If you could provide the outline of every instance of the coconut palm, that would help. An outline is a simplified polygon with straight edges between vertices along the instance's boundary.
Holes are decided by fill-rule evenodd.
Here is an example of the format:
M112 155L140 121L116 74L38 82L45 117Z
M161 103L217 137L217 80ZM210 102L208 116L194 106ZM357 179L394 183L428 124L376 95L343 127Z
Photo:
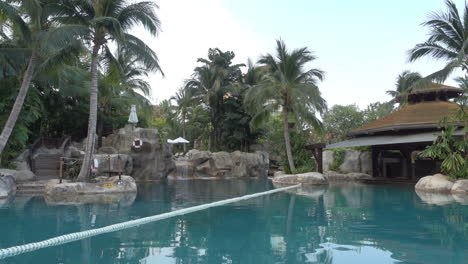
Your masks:
M409 51L409 60L412 62L418 60L423 57L428 57L448 62L444 68L431 74L424 78L427 80L441 82L445 81L452 72L458 68L466 72L468 71L468 19L468 5L465 3L463 16L461 16L455 4L450 0L446 0L447 11L445 12L431 14L428 21L422 24L430 28L430 35L426 42L418 44Z
M32 80L35 73L41 63L50 63L54 57L50 52L55 53L59 50L67 46L74 38L80 29L72 25L66 26L56 21L65 7L60 1L48 0L37 1L23 0L0 1L0 11L2 19L1 33L2 45L0 51L2 54L2 71L6 69L11 72L14 67L10 60L16 60L20 57L27 56L29 57L26 68L21 77L21 83L20 88L12 109L0 136L0 157L14 128L20 114ZM25 69L18 69L18 73ZM46 56L51 58L44 59ZM13 37L9 36L13 33Z
M398 97L403 97L408 94L411 90L415 88L417 83L423 79L422 75L420 73L407 70L404 70L397 78L396 85L395 83L396 89L394 90L390 90L386 91L387 94L393 97L392 101L390 102L394 103L398 103Z
M252 122L254 126L265 120L272 113L281 111L283 120L283 131L287 157L290 170L295 171L295 164L292 154L289 127L289 120L290 116L295 117L296 121L309 125L316 129L321 129L322 125L320 120L316 116L317 112L321 114L326 110L327 106L326 101L322 98L317 83L323 79L324 72L315 68L306 70L305 65L317 59L308 48L302 48L289 51L282 40L277 40L276 56L268 54L261 57L259 63L267 67L268 71L259 84L255 86L247 92L245 102L250 108L254 115Z
M209 148L211 151L213 146L215 149L219 148L222 130L220 125L223 117L223 110L222 106L225 98L228 95L230 86L242 78L242 73L240 69L245 64L232 64L232 60L236 55L231 51L224 52L217 48L215 49L209 49L208 55L208 59L199 58L197 61L203 63L203 65L196 67L191 79L186 82L186 89L191 90L194 95L202 100L205 105L209 108L211 117L211 125L212 129L209 142Z
M156 53L140 39L128 32L136 25L142 25L152 36L156 36L160 27L160 22L155 12L158 7L154 2L147 1L130 3L125 0L102 0L98 1L80 0L66 0L70 8L67 12L68 18L62 22L74 24L80 24L87 27L88 31L83 37L91 47L91 60L90 71L91 75L90 90L90 108L87 138L85 144L86 150L78 180L83 181L87 179L89 175L91 162L93 156L95 145L98 101L98 76L99 54L102 49L106 50L106 53L110 52L109 43L115 43L120 47L127 50L131 50L148 71L161 71Z
M193 106L197 99L197 98L192 96L192 90L187 89L183 87L179 89L175 96L171 97L171 100L173 100L176 102L177 106L176 106L178 114L179 117L182 122L182 135L186 140L186 125L188 112L191 106ZM186 145L184 142L183 146L184 154L186 151Z

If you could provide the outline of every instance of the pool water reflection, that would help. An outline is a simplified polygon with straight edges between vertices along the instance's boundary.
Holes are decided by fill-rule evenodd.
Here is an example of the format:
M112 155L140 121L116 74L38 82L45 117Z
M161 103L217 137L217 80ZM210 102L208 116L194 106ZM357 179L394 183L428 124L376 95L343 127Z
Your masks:
M468 263L468 206L455 202L436 205L426 203L413 191L412 186L366 185L355 184L320 188L299 195L288 193L279 193L238 203L206 210L118 232L107 234L61 246L45 249L0 261L0 263L217 263L423 263ZM49 204L41 198L20 198L0 204L0 248L44 239L62 234L98 227L214 201L272 189L271 182L259 180L195 180L161 184L141 185L137 197L112 198L108 204L63 205Z

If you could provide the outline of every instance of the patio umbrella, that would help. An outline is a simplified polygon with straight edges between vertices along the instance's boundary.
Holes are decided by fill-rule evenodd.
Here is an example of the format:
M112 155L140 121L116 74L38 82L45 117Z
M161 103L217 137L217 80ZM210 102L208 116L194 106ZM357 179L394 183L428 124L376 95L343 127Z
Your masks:
M169 139L167 141L168 143L173 144L183 143L183 144L187 143L191 143L189 141L181 137L178 138L173 140Z
M137 124L138 123L138 119L136 111L136 105L131 105L131 109L129 117L128 122L129 123L133 125Z

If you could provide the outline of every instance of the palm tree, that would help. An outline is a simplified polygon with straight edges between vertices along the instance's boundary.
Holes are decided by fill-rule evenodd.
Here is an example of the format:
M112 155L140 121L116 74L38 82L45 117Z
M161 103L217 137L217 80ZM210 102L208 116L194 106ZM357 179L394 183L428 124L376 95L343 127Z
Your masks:
M189 109L194 103L196 99L196 98L192 96L192 91L187 89L183 87L179 89L175 96L171 97L170 100L174 100L176 102L177 106L176 106L179 117L182 122L182 135L186 140L186 128L187 116ZM184 142L183 147L184 154L186 151L186 145Z
M396 89L394 90L390 90L386 91L386 93L394 98L391 101L393 104L397 102L398 98L398 97L402 96L403 97L407 95L411 92L411 90L415 88L419 81L421 81L423 78L421 74L417 72L413 72L408 70L404 70L397 78L396 85L395 83Z
M61 13L65 7L58 1L50 0L35 1L24 0L0 1L0 12L7 21L3 21L1 38L6 43L0 50L3 53L28 54L29 58L26 68L23 75L19 91L9 116L0 135L0 159L3 151L14 128L20 114L32 80L39 64L44 61L43 55L52 49L59 50L68 45L78 31L73 25L65 26L56 22L56 19ZM21 44L26 46L19 47L12 45L11 40L8 35L8 30L2 30L7 25L14 31L13 33L21 39Z
M95 145L98 101L98 75L99 54L102 48L108 53L110 52L109 43L113 42L123 49L130 50L137 56L138 60L146 67L148 71L161 71L155 52L137 37L127 32L137 25L142 25L152 36L156 36L160 27L160 22L155 12L158 7L154 2L147 1L141 2L129 3L125 0L103 0L99 1L79 0L69 0L65 2L69 3L68 19L63 22L85 25L88 30L84 38L92 48L90 71L91 75L90 90L90 101L89 120L87 138L85 144L86 151L78 179L80 181L85 181L89 176L91 161L93 156Z
M275 112L281 111L283 118L283 129L286 151L289 167L291 171L295 171L295 166L291 148L291 143L289 129L289 121L290 115L294 116L297 121L311 126L317 129L321 129L322 125L320 120L315 115L317 112L321 114L326 110L327 106L326 102L322 97L316 82L323 80L324 72L315 68L307 70L305 68L306 64L315 60L316 58L308 48L302 48L290 51L286 47L285 43L281 40L277 40L276 56L269 54L262 56L258 62L268 68L268 73L263 77L262 81L247 92L245 101L248 106L250 106L254 116L252 121L254 126L265 120L266 117Z
M447 62L444 68L429 75L425 79L429 81L434 81L441 82L445 81L448 77L455 69L459 68L466 72L468 71L468 45L465 43L468 43L468 6L465 2L464 12L463 17L461 17L455 4L450 0L446 0L447 11L440 13L434 13L430 15L429 20L421 24L430 28L430 35L426 42L418 44L409 51L409 61L413 62L423 57L430 57L438 60L442 60Z
M242 73L240 69L245 64L232 64L232 60L236 55L231 51L224 52L217 48L215 49L209 49L208 55L208 59L199 58L198 61L204 64L203 65L195 68L192 78L188 80L185 86L187 90L191 90L195 97L199 97L210 110L212 131L210 136L209 145L209 151L213 146L216 150L220 144L222 130L220 125L223 117L222 107L225 97L229 92L230 86L242 78Z

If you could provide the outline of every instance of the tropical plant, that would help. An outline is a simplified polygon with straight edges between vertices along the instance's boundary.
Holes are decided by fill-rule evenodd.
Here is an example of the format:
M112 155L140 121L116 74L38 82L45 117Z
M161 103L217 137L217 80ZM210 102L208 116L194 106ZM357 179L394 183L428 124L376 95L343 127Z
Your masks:
M430 29L429 38L423 43L417 44L414 48L409 51L409 60L412 62L418 60L423 57L429 57L434 59L446 61L446 65L442 69L431 74L424 78L424 80L441 82L445 81L454 70L458 68L466 72L468 71L468 45L465 43L468 43L468 5L465 3L463 16L461 16L455 4L450 0L446 0L447 11L439 13L432 13L427 21L422 24Z
M235 56L234 52L230 51L224 52L217 48L208 50L208 59L199 58L198 61L203 64L195 68L194 73L191 79L186 82L186 89L191 90L196 97L197 95L208 108L210 112L210 119L212 130L210 134L209 147L210 150L218 149L221 147L222 129L221 125L224 115L223 106L225 99L230 96L230 89L234 83L242 79L242 74L240 67L245 66L242 64L232 64L232 61Z
M185 88L185 87L179 89L175 96L171 97L172 98L170 99L175 101L177 105L176 106L178 114L178 117L182 124L182 136L185 140L187 138L186 133L186 126L188 115L189 110L193 105L195 103L196 99L192 94L193 91ZM185 142L183 145L183 149L184 153L187 151Z
M442 172L447 174L451 177L456 179L459 178L468 178L468 142L461 136L455 136L454 133L456 131L457 127L453 125L449 125L446 121L441 135L437 137L433 144L427 147L420 155L428 158L442 160L441 167Z
M85 144L85 154L78 180L83 181L89 177L91 161L93 156L95 145L98 103L99 51L104 49L108 55L110 52L109 43L116 43L118 47L132 52L145 67L149 71L161 71L156 53L140 39L132 34L128 33L134 26L139 24L143 26L151 35L156 36L160 27L160 22L155 12L157 5L153 2L148 1L129 3L125 0L106 0L98 1L76 0L67 0L69 9L65 11L67 17L61 22L72 24L80 24L87 30L82 37L91 47L91 59L90 72L91 76L90 89L90 101L89 120L87 138Z
M317 85L318 81L323 79L324 72L315 68L307 70L305 68L307 64L317 59L308 48L302 48L290 51L286 47L285 43L281 40L277 40L276 56L269 54L262 56L259 63L267 68L267 72L263 77L260 83L247 91L245 102L250 109L253 116L252 125L258 127L270 114L281 112L283 121L283 130L285 145L289 167L292 172L296 169L292 154L290 132L290 118L292 115L299 124L306 124L317 130L321 130L322 124L315 114L322 114L327 108L326 102L321 96L320 90Z
M397 78L395 90L390 90L386 91L386 93L394 98L390 102L394 104L398 102L405 104L406 102L407 95L411 92L411 90L415 88L419 81L421 81L423 78L421 74L417 72L413 72L406 70L401 73Z
M73 42L76 31L74 26L65 26L57 22L57 18L61 15L65 7L60 1L52 0L33 1L27 0L0 1L0 11L2 15L3 24L1 29L2 43L0 50L0 58L2 66L2 70L15 71L17 75L24 70L24 73L20 76L21 80L21 84L9 116L4 125L0 138L0 158L14 128L20 114L30 86L32 79L41 62L45 67L57 59L57 55L62 55L59 51L68 48L68 44ZM18 63L17 55L20 57L29 57L28 63L19 65L26 65L25 69L15 69L15 63ZM5 29L7 26L10 30Z

